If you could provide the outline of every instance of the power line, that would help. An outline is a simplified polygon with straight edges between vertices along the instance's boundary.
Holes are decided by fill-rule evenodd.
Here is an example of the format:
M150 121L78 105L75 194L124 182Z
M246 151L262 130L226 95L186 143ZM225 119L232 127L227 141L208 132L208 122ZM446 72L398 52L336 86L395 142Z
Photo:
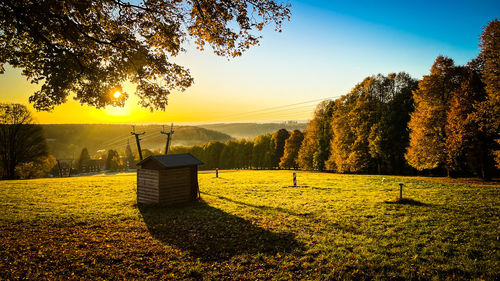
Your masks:
M100 147L101 145L102 149L105 149L107 147L111 147L115 145L116 144L120 143L129 139L131 137L129 136L125 136L127 137L122 137L121 139L111 142L103 143L105 144L100 144Z
M105 140L99 145L103 146L107 146L108 144L120 141L124 139L124 136L122 135L118 135L120 136L116 136L116 137L111 139Z
M255 114L247 115L248 116L260 116L264 115L264 116L278 113L283 112L287 113L288 112L295 112L298 110L314 110L317 105L312 105L302 106L284 109L281 109L272 111L259 113ZM245 116L244 114L241 115Z
M306 101L290 104L271 107L262 109L245 112L231 114L223 116L216 116L211 119L225 119L238 116L239 117L243 115L248 115L250 114L255 115L256 113L268 111L283 108L285 108L298 105L302 105L315 102L327 100L337 98L341 96L339 94L338 96L334 96L318 99ZM284 109L282 110L286 110L288 109Z
M100 146L104 149L106 148L123 147L124 145L119 144L129 139L130 137L131 136L127 136L123 137L117 137L121 139L115 140L116 138L110 141L103 143ZM148 135L140 139L143 140L149 140L156 137L159 137L155 134L158 133L162 130L160 129L152 129L154 130L148 132Z

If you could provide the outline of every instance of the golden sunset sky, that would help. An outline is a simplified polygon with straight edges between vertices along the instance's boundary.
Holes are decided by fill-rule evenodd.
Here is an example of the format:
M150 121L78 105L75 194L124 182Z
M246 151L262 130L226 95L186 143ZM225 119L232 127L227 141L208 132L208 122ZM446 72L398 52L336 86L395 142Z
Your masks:
M52 112L33 112L39 123L132 123L152 122L157 123L172 122L201 123L284 120L310 120L315 106L320 100L345 94L366 76L404 71L419 79L428 72L437 55L445 55L454 59L456 64L463 64L478 55L478 39L484 26L498 15L499 4L494 1L468 1L463 2L435 1L419 5L389 1L383 1L375 5L372 1L363 1L350 4L343 1L292 1L292 20L285 24L282 33L276 33L270 28L264 31L260 46L256 46L239 58L229 60L215 55L208 49L203 52L195 49L193 44L186 44L186 52L176 57L174 61L188 68L195 80L195 85L182 93L174 92L169 97L169 104L165 112L152 112L137 105L133 84L124 84L124 90L131 95L124 108L97 109L81 105L70 98L66 104L59 106ZM7 65L5 73L0 76L0 102L12 102L28 104L28 98L40 86L29 84L19 69L13 69ZM422 8L432 4L436 9ZM365 9L358 9L356 5L363 5Z

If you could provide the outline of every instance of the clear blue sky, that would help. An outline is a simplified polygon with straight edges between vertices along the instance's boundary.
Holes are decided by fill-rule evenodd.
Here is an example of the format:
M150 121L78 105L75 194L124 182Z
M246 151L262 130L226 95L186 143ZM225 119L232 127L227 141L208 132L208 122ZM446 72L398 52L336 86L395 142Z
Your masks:
M500 14L500 1L313 1L297 0L292 2L292 12L291 21L284 24L283 33L275 33L272 28L265 29L260 46L253 48L239 58L229 60L211 54L209 49L201 53L191 45L186 46L187 52L174 59L190 69L196 84L184 93L172 93L166 113L149 113L134 106L136 100L130 100L124 110L99 111L80 106L73 102L56 109L55 113L40 113L36 115L42 123L69 123L84 120L89 122L200 122L281 120L310 118L315 102L268 113L240 114L246 112L346 94L357 83L368 75L404 71L419 79L428 72L437 55L445 55L454 59L457 64L464 64L479 53L479 37L484 26ZM0 75L0 101L26 101L33 89L17 71L8 68L5 75ZM68 109L76 114L68 116Z
M352 21L354 25L363 24L371 25L376 29L387 29L443 43L463 49L473 49L478 45L470 39L476 39L480 34L481 28L491 20L500 15L500 1L471 0L467 1L430 1L426 0L420 1L367 1L363 0L351 1L293 1L296 10L300 15L316 14L317 10L325 11L324 15L328 14L341 16ZM327 18L320 19L328 22Z

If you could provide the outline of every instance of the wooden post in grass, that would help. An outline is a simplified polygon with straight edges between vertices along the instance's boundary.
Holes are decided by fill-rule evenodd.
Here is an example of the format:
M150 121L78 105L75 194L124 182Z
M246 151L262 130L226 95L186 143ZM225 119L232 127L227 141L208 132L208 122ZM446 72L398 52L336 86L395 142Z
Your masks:
M218 178L218 168L215 169L216 174L216 178Z
M295 188L297 186L296 179L296 174L294 171L293 176L293 184Z
M400 200L403 199L402 194L403 187L404 183L400 182L399 184L400 190L400 197L399 198Z

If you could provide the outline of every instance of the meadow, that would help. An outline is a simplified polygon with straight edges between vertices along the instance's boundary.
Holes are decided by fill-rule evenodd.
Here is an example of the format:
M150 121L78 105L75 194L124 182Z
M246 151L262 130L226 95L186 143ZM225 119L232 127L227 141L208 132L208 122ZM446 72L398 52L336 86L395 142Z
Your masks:
M162 207L137 205L135 196L136 182L135 173L109 175L0 182L0 279L58 280L74 279L113 280L119 279L214 280L335 280L339 279L370 280L500 280L500 186L498 182L486 183L476 180L454 180L439 178L418 178L365 175L345 175L297 171L298 187L292 186L292 171L225 171L217 179L213 173L199 173L201 201L180 206ZM399 193L398 182L405 182L403 196L413 199L403 203L394 203Z

